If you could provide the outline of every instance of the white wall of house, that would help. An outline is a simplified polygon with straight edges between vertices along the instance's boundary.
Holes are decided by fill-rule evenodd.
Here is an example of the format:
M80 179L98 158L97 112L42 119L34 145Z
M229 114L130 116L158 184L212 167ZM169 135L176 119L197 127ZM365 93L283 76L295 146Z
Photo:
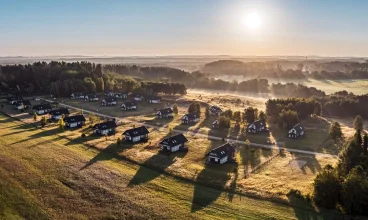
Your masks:
M139 136L135 136L137 137L133 137L132 140L134 142L140 141L141 137Z
M70 123L69 126L71 128L79 126L78 125L78 123L76 122L72 123Z
M222 164L226 162L227 162L228 158L228 156L224 156L226 157L220 159L220 164Z

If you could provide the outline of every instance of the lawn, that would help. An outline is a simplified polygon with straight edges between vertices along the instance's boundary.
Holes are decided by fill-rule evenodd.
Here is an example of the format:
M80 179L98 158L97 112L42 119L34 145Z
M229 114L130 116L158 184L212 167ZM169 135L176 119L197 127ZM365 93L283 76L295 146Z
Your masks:
M334 212L322 210L319 214L310 207L290 206L252 198L222 191L168 176L143 166L138 166L124 160L116 154L116 150L124 150L124 148L109 148L109 150L101 150L81 144L76 140L72 141L49 131L44 131L0 115L0 192L0 208L0 217L6 219L22 218L29 219L136 219L181 219L185 218L196 219L222 219L226 218L237 219L336 219L340 217ZM198 177L205 174L206 169Z
M238 191L244 193L248 193L264 196L264 192L269 190L268 187L263 188L261 183L259 187L255 188L245 184L241 184L243 179L253 179L252 175L248 177L248 174L253 172L260 167L268 166L268 163L264 164L265 161L278 157L280 151L276 150L262 149L236 144L237 149L238 165L232 164L228 164L220 166L209 166L205 164L206 159L206 155L210 150L223 144L223 141L209 139L205 136L193 136L193 133L184 133L189 141L187 144L189 151L185 153L176 153L169 155L159 153L160 147L158 144L162 139L175 133L169 134L169 129L157 129L149 128L150 134L150 138L149 142L132 144L125 143L121 146L116 145L117 139L122 137L122 133L126 130L138 125L134 122L127 120L117 128L117 134L106 138L93 135L87 116L87 125L80 129L66 130L61 134L56 124L51 124L38 134L37 137L59 134L60 139L65 141L60 144L68 146L79 144L84 144L85 146L103 151L112 152L117 156L168 174L178 177L209 184L215 187ZM206 125L207 121L202 120L195 125L180 125L180 116L176 116L173 120L157 120L150 117L146 117L146 123L153 123L157 125L158 121L163 125L167 122L169 127L176 128L180 127L194 131L201 124L202 128L198 130L207 129ZM254 141L258 137L257 143L265 143L270 137L270 133L253 134L237 135L244 140L247 139ZM287 177L293 180L290 184L296 188L302 190L310 186L310 182L306 183L307 186L295 184L300 182L292 177L302 172L299 168L298 173L285 171ZM290 187L280 188L281 193L278 192L267 194L267 198L278 199L288 201L286 195ZM313 178L317 173L304 173L309 178ZM32 118L29 114L28 119L22 118L30 123L34 123ZM336 162L336 158L329 158L331 165ZM264 180L259 178L254 181L267 181L266 176ZM81 137L82 133L86 134L85 138Z

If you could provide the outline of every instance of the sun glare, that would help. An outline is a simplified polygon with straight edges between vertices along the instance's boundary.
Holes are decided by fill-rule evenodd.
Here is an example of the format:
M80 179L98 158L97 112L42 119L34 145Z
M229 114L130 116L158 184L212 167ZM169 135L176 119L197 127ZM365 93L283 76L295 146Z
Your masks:
M262 21L260 16L256 13L254 12L249 14L248 14L246 18L245 23L248 28L252 30L258 29L261 25Z

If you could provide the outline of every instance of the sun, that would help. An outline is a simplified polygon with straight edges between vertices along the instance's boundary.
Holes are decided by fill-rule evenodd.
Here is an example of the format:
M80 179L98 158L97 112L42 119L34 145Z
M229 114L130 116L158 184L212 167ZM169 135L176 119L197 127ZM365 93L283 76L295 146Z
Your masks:
M253 30L260 28L260 27L262 23L261 17L256 13L254 12L250 13L249 13L246 18L245 21L246 26L250 29Z

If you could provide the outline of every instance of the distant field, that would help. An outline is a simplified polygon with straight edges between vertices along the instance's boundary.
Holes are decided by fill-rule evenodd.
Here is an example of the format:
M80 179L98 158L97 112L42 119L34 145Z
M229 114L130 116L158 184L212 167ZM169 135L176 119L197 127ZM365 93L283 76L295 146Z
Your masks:
M78 140L72 141L47 130L41 130L0 115L0 189L0 217L7 219L25 218L30 219L83 219L87 218L98 219L148 218L161 219L222 219L226 218L259 219L339 219L337 213L323 210L319 213L302 203L294 203L298 206L289 206L246 197L175 179L146 168L137 166L124 161L116 153L125 149L111 145L110 150L97 150L81 144Z
M353 93L359 95L368 93L368 80L361 79L357 80L333 80L335 81L327 80L315 80L311 79L308 81L302 83L310 87L316 87L316 88L324 91L328 94L330 94L338 91L345 90Z

